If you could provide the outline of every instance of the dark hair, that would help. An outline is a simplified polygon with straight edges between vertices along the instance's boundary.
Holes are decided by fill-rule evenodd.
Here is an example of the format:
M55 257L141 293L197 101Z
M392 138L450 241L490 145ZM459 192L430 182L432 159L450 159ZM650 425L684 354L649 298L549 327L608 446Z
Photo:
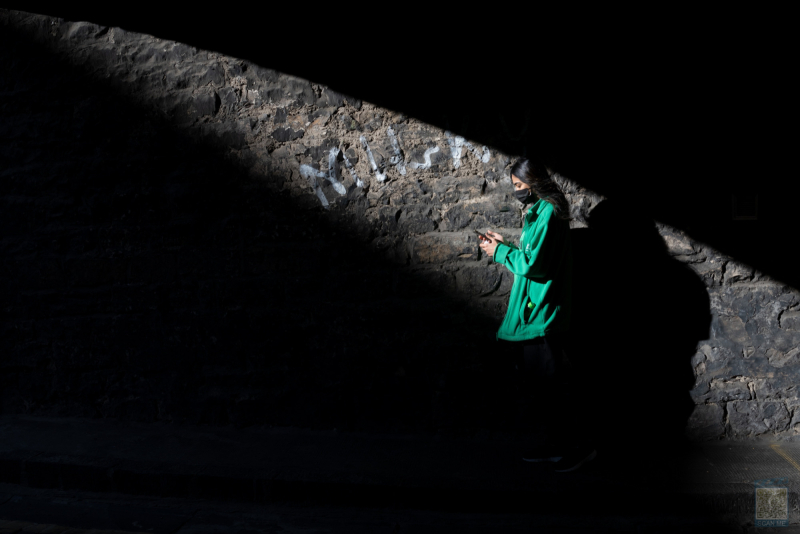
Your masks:
M519 160L512 166L510 174L515 176L520 180L531 188L533 193L538 197L552 204L554 208L554 213L557 218L565 220L571 220L569 203L558 185L550 176L543 164L523 158Z

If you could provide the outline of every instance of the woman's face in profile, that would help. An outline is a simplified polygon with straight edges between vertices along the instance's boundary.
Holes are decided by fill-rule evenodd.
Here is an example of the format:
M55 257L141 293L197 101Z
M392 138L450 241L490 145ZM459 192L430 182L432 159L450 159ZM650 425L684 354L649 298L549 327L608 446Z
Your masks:
M512 174L511 178L515 191L519 191L525 189L530 189L530 186L529 186L520 180L519 178Z

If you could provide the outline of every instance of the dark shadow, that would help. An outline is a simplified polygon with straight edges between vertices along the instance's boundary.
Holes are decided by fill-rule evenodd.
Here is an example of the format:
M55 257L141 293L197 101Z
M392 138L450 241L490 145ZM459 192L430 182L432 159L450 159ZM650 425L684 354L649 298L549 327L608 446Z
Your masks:
M601 450L615 470L638 472L683 452L688 443L683 430L695 404L688 393L694 386L694 373L690 362L699 341L709 337L711 320L709 296L703 282L684 264L669 256L664 242L653 222L631 205L606 198L590 213L589 227L572 230L575 265L574 305L575 313L570 340L573 361L588 379L581 390L588 397L580 420L589 424Z
M3 35L3 92L2 148L5 174L2 181L3 277L3 409L4 413L122 418L128 420L240 426L268 424L346 430L473 433L481 428L509 431L513 421L502 381L486 382L480 362L494 344L495 321L460 301L447 284L422 278L367 247L368 241L387 230L372 227L360 216L368 200L355 185L337 203L351 205L347 218L323 210L314 196L295 198L275 191L287 176L251 177L224 156L227 147L174 128L168 120L118 94L109 86L66 64L27 38L9 30Z
M236 426L268 424L381 432L474 434L480 429L513 432L515 394L508 386L509 370L496 360L495 320L471 308L434 281L421 278L369 249L365 243L380 230L301 205L228 162L219 147L188 136L10 30L0 37L5 102L0 136L4 173L0 188L7 205L0 213L2 236L2 374L2 412ZM592 375L590 407L606 457L627 462L633 443L673 443L688 416L691 372L687 362L707 326L708 298L697 277L668 256L650 219L608 199L594 210L589 230L575 230L576 320L571 354ZM342 200L363 211L365 199L354 186ZM276 185L287 177L269 176Z

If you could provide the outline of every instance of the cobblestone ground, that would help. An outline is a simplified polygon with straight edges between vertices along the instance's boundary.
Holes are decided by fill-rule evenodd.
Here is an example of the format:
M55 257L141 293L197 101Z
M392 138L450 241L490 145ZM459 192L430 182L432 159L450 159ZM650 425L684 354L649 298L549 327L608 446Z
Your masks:
M633 512L621 518L616 510L603 517L588 517L577 514L571 517L537 516L527 514L449 513L426 510L321 506L310 503L278 503L267 505L244 503L150 497L116 494L39 489L0 483L0 534L20 532L59 533L144 532L151 534L270 533L388 533L523 533L676 533L754 533L765 534L775 529L757 529L732 517L727 524L702 518L660 517L638 517ZM779 530L784 534L800 531L800 527L794 525Z

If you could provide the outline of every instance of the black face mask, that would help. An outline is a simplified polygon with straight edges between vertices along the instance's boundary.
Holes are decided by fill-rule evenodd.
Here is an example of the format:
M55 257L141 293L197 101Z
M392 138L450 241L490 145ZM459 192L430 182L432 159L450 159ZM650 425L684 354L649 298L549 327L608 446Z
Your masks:
M532 193L531 189L521 189L514 192L515 196L521 203L526 204L532 201L534 197Z

